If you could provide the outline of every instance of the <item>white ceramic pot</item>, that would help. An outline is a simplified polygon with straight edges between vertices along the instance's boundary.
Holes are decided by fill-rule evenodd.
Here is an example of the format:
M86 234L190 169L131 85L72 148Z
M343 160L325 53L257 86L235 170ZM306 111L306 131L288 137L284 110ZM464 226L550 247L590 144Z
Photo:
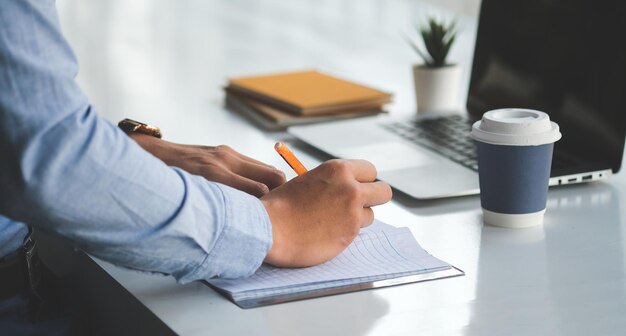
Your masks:
M427 67L423 65L414 65L413 69L415 88L415 92L417 100L417 110L419 113L428 112L454 112L459 109L458 100L461 72L461 67L455 64L441 67Z

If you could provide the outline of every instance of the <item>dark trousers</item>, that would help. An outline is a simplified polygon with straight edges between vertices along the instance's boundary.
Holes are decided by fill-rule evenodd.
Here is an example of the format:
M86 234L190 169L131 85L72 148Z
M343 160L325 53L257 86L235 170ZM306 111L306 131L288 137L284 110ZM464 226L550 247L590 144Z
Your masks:
M5 295L0 300L0 334L4 336L20 335L86 335L91 334L88 330L84 319L81 313L79 298L74 295L69 288L62 283L44 264L40 265L41 277L40 284L36 294L27 289L21 290L12 295ZM0 279L0 286L3 280Z

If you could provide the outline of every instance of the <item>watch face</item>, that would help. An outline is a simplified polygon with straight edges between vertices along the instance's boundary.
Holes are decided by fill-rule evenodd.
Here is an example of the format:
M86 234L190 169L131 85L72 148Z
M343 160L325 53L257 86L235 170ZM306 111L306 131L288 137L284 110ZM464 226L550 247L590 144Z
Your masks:
M159 138L163 137L162 136L160 129L157 127L145 124L143 124L138 127L143 131L142 133L146 134Z
M127 118L123 120L118 123L118 127L128 134L133 133L137 133L144 134L159 138L162 138L162 134L159 128Z

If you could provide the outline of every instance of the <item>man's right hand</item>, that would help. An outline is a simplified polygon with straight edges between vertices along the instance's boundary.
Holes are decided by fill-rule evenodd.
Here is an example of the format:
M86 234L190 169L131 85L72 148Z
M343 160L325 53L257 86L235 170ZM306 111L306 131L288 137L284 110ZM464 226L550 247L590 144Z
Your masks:
M371 163L361 160L330 160L303 175L297 177L277 188L261 198L272 222L273 244L265 260L269 264L281 267L302 267L320 264L336 256L350 244L359 232L359 228L371 225L375 215L370 207L388 202L392 196L391 188L385 182L374 182L377 173L375 168Z

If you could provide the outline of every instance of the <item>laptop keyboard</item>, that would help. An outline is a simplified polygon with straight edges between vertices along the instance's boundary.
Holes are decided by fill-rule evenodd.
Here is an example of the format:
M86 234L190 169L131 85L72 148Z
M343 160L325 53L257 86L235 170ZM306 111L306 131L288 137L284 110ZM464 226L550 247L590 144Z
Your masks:
M387 124L381 124L382 127L398 135L411 142L428 148L466 167L476 171L478 170L476 149L473 140L470 136L471 126L471 122L467 117L458 115L430 119L401 121Z

